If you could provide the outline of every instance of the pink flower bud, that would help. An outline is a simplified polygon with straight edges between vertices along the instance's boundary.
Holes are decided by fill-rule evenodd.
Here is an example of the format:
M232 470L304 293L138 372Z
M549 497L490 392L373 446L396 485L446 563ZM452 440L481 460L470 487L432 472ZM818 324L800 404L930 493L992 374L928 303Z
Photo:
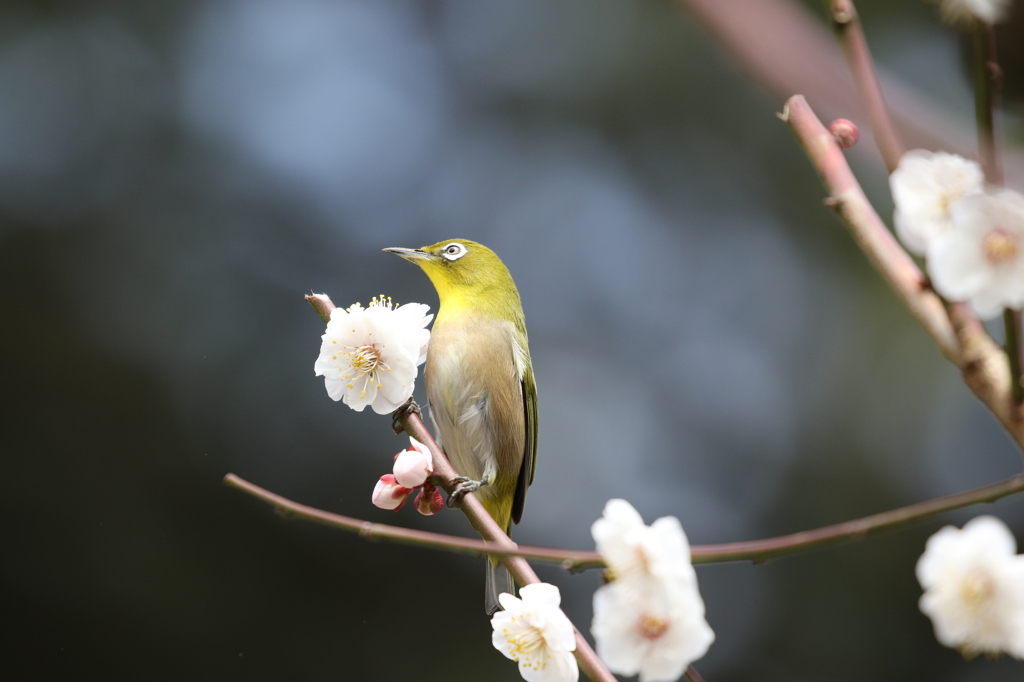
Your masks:
M417 511L424 515L432 515L438 513L444 505L444 502L441 493L438 488L428 483L422 487L414 502L414 505Z
M432 472L432 457L426 447L413 440L413 447L398 454L394 464L394 476L399 484L407 488L415 488L424 484Z
M842 148L849 148L857 144L859 137L859 131L856 125L846 119L835 119L829 126L829 131L833 136L837 143Z
M390 474L381 476L375 487L372 496L372 503L379 508L398 511L404 505L411 490L398 484L395 477Z

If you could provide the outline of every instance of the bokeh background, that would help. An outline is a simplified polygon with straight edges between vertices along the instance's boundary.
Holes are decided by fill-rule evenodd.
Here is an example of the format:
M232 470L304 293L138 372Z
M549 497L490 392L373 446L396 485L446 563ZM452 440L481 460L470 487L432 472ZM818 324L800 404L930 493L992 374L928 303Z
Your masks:
M646 516L676 515L694 543L755 539L827 524L995 481L1021 469L1019 454L869 267L822 200L823 189L785 126L774 117L786 97L757 83L684 4L665 0L369 0L7 1L0 3L0 438L3 495L0 677L12 680L517 680L516 667L493 650L481 602L483 570L474 558L365 542L352 535L275 516L268 507L220 484L229 471L299 501L352 516L454 533L470 532L461 514L386 513L369 505L370 490L405 441L391 434L389 417L355 412L329 400L313 368L323 326L301 297L316 290L345 305L382 293L436 307L436 295L420 270L379 250L465 236L495 248L516 277L525 307L540 395L540 467L516 538L527 543L591 549L590 526L610 497L626 497ZM698 574L717 642L696 666L708 680L1020 680L1024 663L972 660L939 646L917 604L914 565L930 532L985 511L999 515L1024 539L1024 499L925 521L901 532L768 562L700 566ZM970 133L971 97L955 31L940 25L934 7L914 0L859 2L878 62ZM560 586L569 616L587 630L597 572L573 576L543 565L542 576ZM883 166L868 140L851 156L882 215L892 213ZM795 4L825 30L822 5ZM809 60L797 43L779 60Z

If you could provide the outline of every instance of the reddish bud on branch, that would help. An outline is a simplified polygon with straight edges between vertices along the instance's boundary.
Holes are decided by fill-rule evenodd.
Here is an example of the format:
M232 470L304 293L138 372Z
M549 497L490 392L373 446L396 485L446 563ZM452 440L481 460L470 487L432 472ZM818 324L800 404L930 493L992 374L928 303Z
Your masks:
M856 125L847 119L836 119L830 124L828 129L840 147L846 149L856 145L859 140L859 131Z

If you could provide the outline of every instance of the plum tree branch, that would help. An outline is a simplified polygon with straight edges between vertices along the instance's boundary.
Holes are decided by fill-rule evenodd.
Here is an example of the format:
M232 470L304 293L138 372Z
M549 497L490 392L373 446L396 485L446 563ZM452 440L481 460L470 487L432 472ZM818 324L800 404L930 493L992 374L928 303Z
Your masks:
M999 420L1020 447L1024 449L1024 423L1011 398L1010 370L1006 354L986 333L978 321L963 304L944 302L928 285L915 263L896 241L868 200L847 163L841 149L801 95L795 95L787 101L780 118L788 124L802 146L829 193L826 204L832 207L847 227L862 250L907 308L932 338L944 356L961 370L966 384Z
M830 12L833 26L838 36L855 82L867 112L876 144L890 173L896 168L905 150L902 140L893 123L888 111L858 14L852 0L832 0Z
M986 486L819 528L767 539L730 543L691 546L691 556L694 564L751 561L757 563L781 556L850 540L857 540L941 513L981 503L993 502L1003 497L1024 491L1024 473ZM259 487L231 473L224 477L225 484L271 504L282 517L305 519L358 534L365 539L387 541L468 554L528 558L560 564L566 570L577 572L605 566L602 557L595 551L562 549L509 544L501 545L491 542L370 522L321 510L298 503Z

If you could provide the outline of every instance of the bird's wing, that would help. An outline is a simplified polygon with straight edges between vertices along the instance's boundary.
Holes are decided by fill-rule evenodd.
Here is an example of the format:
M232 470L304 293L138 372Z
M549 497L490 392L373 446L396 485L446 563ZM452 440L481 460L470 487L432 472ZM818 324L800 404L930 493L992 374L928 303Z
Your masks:
M513 500L512 517L515 524L520 522L525 504L526 495L528 486L532 484L536 468L538 411L537 406L537 391L531 362L528 351L519 341L519 335L513 332L513 340L516 372L520 380L524 417L524 453Z

